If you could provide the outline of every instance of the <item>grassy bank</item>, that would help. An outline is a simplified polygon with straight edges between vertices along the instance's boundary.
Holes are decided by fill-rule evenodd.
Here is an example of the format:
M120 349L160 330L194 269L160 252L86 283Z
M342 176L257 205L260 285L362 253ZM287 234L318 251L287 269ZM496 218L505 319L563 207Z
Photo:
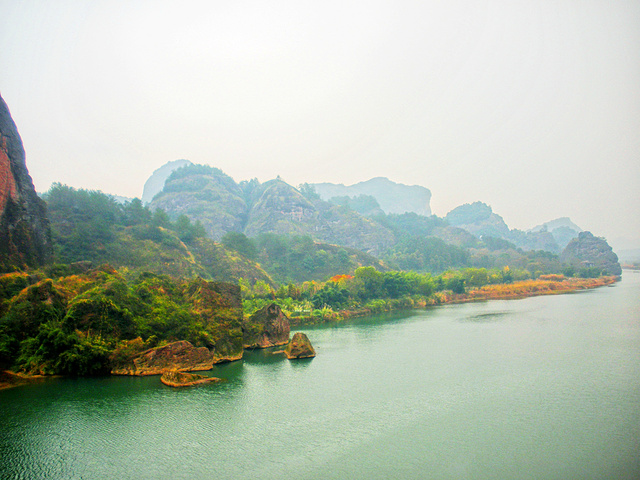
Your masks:
M605 276L597 278L566 278L561 275L546 275L534 280L526 280L505 284L494 284L472 289L465 293L454 293L450 291L444 291L436 292L427 297L409 296L396 299L378 299L356 308L351 308L335 311L329 308L308 312L290 312L290 324L294 327L346 320L385 312L423 308L440 305L492 300L501 300L520 299L534 296L563 294L610 285L615 283L620 278L613 276Z

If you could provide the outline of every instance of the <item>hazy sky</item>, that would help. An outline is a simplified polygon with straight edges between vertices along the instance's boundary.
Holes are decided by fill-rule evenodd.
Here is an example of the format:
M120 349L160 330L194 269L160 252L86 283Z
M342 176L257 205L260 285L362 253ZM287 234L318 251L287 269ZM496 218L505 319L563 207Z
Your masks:
M181 158L218 167L238 181L255 177L264 182L279 175L291 184L326 181L349 184L381 175L402 183L422 185L432 190L432 211L441 216L460 204L483 200L513 228L526 228L565 215L577 224L613 241L620 237L640 239L640 2L615 0L353 1L28 1L0 0L0 91L16 121L26 149L28 167L37 189L45 192L53 181L125 196L140 196L147 177L165 162Z

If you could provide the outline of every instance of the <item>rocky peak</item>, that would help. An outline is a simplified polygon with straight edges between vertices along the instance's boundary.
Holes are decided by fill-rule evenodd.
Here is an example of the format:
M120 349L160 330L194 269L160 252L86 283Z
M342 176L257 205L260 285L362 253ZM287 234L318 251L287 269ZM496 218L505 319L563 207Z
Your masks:
M188 160L181 159L168 162L161 167L155 170L151 176L145 183L141 200L145 204L150 203L157 194L161 192L164 187L167 180L173 171L181 167L193 164Z
M598 274L615 275L621 275L622 271L617 256L604 238L595 236L590 232L584 231L579 233L577 238L571 240L562 253L560 257L561 261L578 269L588 269L593 268L598 269Z
M486 235L499 238L508 238L510 230L501 216L495 214L490 206L482 202L477 201L471 204L464 204L455 208L444 217L451 226L462 228L478 237Z
M46 215L46 204L37 195L26 166L25 153L20 135L4 100L0 96L0 272L14 269L40 265L48 261L52 253L49 222Z

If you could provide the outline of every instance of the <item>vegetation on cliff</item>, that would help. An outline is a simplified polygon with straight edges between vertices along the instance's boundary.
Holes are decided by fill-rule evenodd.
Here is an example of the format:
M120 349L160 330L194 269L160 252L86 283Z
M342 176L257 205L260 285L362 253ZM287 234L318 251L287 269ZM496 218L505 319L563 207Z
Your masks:
M615 275L620 275L622 270L617 256L612 250L604 238L594 236L591 232L580 232L578 238L572 239L562 253L560 260L567 265L566 269L567 273L572 274L576 272L580 275L584 276Z
M25 163L25 153L20 135L4 100L0 96L0 272L4 272L39 266L48 262L51 257L51 238L45 203L37 195Z
M44 196L47 202L52 227L56 261L62 264L88 261L95 265L107 263L122 270L127 275L134 276L144 272L150 272L184 278L199 276L206 279L220 281L237 281L241 278L254 282L259 280L272 284L270 276L254 261L206 237L206 232L199 222L192 223L186 215L180 215L172 222L165 212L158 209L153 212L136 199L124 204L117 203L112 197L96 191L78 190L55 183Z
M111 267L105 266L80 274L62 276L55 279L46 278L44 271L31 274L13 273L0 276L0 364L29 372L52 374L86 375L104 373L133 354L162 342L187 340L197 347L205 346L217 357L236 356L242 352L242 311L240 289L237 285L206 281L201 279L183 280L147 273L128 281Z

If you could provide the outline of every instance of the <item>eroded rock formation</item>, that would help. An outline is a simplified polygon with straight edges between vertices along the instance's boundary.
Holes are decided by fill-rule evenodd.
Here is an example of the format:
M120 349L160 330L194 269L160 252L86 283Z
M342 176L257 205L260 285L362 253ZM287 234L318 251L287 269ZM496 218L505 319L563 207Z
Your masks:
M0 271L8 271L29 266L38 266L49 261L52 251L50 228L46 213L46 204L37 195L26 166L24 148L15 124L4 101L0 96Z
M293 337L285 349L284 352L288 359L298 359L315 357L316 353L307 336L301 332L297 332Z
M149 349L133 357L127 364L114 368L111 373L117 375L160 375L166 370L174 370L182 372L211 370L213 368L214 360L212 353L205 347L196 348L190 342L183 340L168 344L164 346Z
M578 238L571 240L560 256L560 261L570 265L578 269L596 269L598 274L613 275L619 276L622 272L620 264L617 256L604 238L594 236L591 232L583 231L578 234Z
M288 318L276 303L272 303L255 312L245 323L243 329L243 343L246 348L266 348L281 345L285 345L289 340L290 326Z

